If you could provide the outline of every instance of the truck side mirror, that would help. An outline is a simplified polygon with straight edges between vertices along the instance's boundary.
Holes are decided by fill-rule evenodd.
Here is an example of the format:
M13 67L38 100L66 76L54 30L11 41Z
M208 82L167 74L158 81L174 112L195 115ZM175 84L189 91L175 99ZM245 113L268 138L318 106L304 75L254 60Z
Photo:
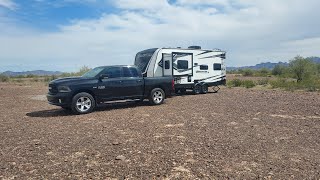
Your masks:
M106 74L102 74L99 76L99 80L106 79L110 77Z

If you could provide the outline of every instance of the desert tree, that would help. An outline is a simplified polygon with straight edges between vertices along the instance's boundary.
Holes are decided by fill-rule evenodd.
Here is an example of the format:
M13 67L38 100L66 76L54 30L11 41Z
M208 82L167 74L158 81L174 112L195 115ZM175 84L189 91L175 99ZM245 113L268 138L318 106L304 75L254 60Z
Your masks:
M293 60L290 61L289 66L291 72L293 76L293 77L297 79L297 82L300 82L308 78L312 75L313 71L313 66L314 68L312 61L308 59L304 58L300 56L296 56Z
M280 66L279 64L275 66L272 70L272 74L276 76L280 76L284 74L285 74L286 68L285 66L281 65Z

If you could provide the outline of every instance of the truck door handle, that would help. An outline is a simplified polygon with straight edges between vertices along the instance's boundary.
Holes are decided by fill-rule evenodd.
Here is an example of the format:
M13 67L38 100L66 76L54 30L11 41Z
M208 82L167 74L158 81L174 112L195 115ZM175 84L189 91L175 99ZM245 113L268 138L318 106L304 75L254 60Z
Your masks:
M142 80L137 80L137 82L142 82Z

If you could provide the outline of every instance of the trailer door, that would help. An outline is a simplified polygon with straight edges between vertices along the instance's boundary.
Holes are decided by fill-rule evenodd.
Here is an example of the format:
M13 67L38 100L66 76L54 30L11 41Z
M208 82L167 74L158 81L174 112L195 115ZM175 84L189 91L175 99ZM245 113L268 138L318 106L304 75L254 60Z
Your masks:
M173 68L173 76L192 76L193 74L193 54L191 53L187 53L173 52L172 54L172 58L173 64L172 62Z
M163 53L162 56L162 62L163 76L172 76L172 55L170 54Z

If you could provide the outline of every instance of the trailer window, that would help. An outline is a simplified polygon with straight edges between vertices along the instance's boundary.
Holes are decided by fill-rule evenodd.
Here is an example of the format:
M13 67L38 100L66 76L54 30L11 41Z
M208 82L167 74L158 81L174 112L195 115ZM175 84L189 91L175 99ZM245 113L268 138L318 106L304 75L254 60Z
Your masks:
M221 70L222 68L221 69L221 64L217 63L214 63L213 65L213 69L216 70Z
M158 48L153 48L155 49L149 49L142 51L138 53L137 54L136 56L134 65L138 67L138 68L142 73L146 72L147 68L148 65L151 58L157 49Z
M177 68L180 69L188 69L188 61L186 60L178 60L177 64Z
M140 76L136 68L132 67L123 67L123 77L140 77Z
M171 61L167 60L165 62L165 69L170 69L170 62Z
M208 65L200 65L200 70L208 70Z

